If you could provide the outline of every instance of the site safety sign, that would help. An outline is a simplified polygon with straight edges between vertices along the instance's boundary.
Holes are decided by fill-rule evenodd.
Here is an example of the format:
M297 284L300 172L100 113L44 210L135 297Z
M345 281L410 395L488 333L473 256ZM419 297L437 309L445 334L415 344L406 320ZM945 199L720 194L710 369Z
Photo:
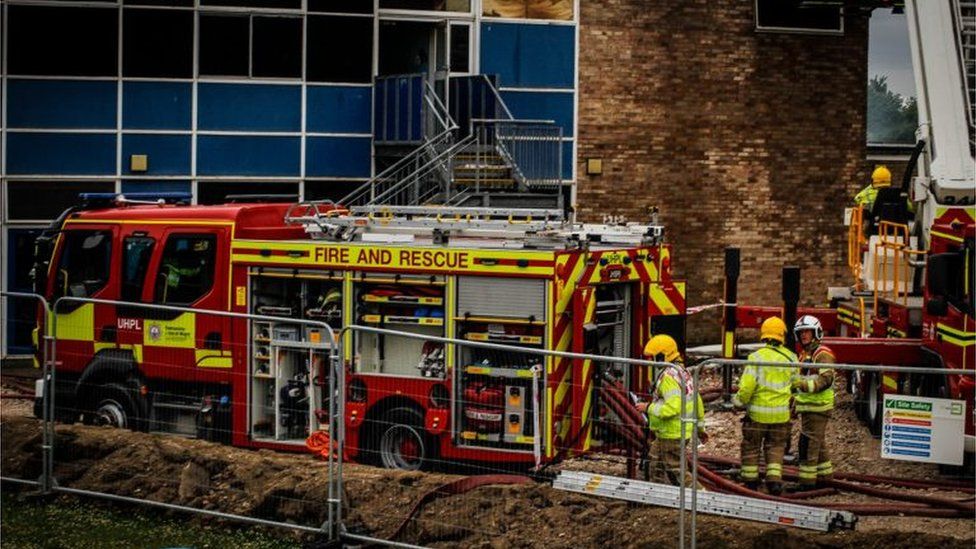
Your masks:
M964 457L964 437L966 406L965 401L889 394L884 394L881 458L955 465L962 465Z

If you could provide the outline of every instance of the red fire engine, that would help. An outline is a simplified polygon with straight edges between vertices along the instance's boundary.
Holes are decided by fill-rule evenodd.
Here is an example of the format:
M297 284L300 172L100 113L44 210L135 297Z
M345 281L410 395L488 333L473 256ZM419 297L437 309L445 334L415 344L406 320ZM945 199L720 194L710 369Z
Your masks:
M64 296L190 307L200 312L164 311L139 306L67 301L57 308L57 414L60 419L94 421L133 428L219 438L240 446L296 449L329 424L321 412L328 397L325 362L330 341L320 331L302 324L214 316L208 310L323 321L337 331L354 323L437 337L638 358L649 333L669 333L683 342L685 283L671 279L670 250L658 225L585 225L520 216L519 210L451 212L447 207L395 216L386 211L353 214L325 204L131 205L104 208L96 204L62 216L39 246L43 294L53 302ZM647 391L648 373L611 365L356 331L344 336L346 456L391 467L414 468L429 459L530 463L550 462L564 451L596 451L616 443L606 421L612 413L596 390L604 378L635 392ZM95 202L117 197L88 197Z

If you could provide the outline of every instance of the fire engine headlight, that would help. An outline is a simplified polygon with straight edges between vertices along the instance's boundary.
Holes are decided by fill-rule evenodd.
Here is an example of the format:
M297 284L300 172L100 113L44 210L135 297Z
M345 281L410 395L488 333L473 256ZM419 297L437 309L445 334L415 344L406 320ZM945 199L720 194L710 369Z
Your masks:
M432 407L437 408L447 408L449 404L449 394L447 388L441 384L435 384L430 391L429 396Z
M361 379L356 379L351 382L348 389L347 397L350 402L365 402L367 397L367 388L365 383Z

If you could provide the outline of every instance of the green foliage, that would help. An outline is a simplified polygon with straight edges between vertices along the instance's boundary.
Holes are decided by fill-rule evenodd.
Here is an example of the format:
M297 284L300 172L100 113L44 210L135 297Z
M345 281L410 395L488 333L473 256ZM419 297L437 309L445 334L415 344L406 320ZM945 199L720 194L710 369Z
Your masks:
M915 132L918 122L916 97L905 98L889 89L886 75L876 75L868 81L867 108L867 139L869 143L884 143L915 144Z
M183 548L288 549L301 547L299 542L272 535L289 535L284 531L241 527L211 520L205 523L201 520L188 519L186 515L161 512L149 508L121 510L118 506L100 505L68 497L61 497L45 502L38 500L23 500L5 490L2 497L2 519L0 529L4 549L77 549L132 548L153 549L178 547Z

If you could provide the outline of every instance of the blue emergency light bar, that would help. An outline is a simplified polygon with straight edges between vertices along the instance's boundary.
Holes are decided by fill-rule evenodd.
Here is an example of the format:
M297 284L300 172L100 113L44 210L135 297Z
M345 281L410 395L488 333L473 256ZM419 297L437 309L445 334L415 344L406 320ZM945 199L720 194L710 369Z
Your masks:
M102 201L114 201L121 197L134 200L144 200L149 201L162 199L167 202L188 202L192 200L192 193L180 192L159 192L155 193L147 192L125 193L109 193L105 192L97 193L80 193L79 198L83 201L89 202Z

